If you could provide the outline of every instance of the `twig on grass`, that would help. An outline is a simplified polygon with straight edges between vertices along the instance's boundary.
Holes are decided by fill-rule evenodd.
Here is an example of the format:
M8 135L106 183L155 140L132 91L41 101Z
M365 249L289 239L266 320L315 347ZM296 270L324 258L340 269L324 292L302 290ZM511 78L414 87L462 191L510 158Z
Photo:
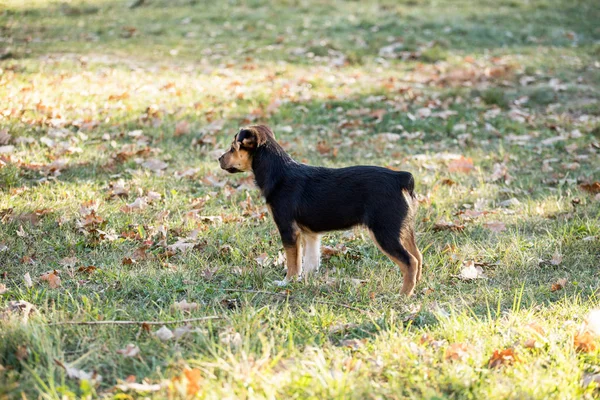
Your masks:
M240 289L230 289L224 288L223 291L230 292L238 292L249 293L262 294L274 296L283 297L289 299L300 300L297 296L290 295L286 293L282 293L265 291L258 290ZM315 299L310 300L317 303L337 306L345 308L359 312L368 315L371 313L369 311L348 305L347 304L330 301L321 300Z
M162 325L195 322L199 321L219 319L223 319L225 317L217 316L207 316L203 317L169 321L122 321L118 320L96 321L66 321L49 323L48 325Z

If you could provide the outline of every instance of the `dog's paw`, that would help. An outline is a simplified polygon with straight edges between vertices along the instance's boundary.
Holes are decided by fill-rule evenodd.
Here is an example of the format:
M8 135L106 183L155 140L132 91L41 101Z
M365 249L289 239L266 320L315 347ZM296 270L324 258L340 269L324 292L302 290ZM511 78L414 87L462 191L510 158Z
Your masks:
M287 285L289 283L288 281L284 279L285 280L277 280L273 281L273 284L279 287L283 287Z

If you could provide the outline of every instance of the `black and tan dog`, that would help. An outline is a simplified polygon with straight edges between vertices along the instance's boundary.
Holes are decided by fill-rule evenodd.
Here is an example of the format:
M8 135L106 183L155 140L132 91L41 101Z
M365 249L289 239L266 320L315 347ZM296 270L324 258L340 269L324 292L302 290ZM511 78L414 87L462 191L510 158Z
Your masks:
M358 166L336 169L308 166L294 161L276 141L273 133L267 126L257 125L241 129L236 135L230 149L219 158L221 168L231 173L253 171L256 182L266 200L279 231L286 252L287 264L287 274L284 280L275 283L283 285L300 276L304 269L305 275L318 269L320 262L320 235L324 232L347 229L357 225L367 226L381 250L400 267L404 279L402 294L411 295L422 272L422 255L415 242L414 219L417 204L414 193L414 179L410 173L393 171L382 167Z

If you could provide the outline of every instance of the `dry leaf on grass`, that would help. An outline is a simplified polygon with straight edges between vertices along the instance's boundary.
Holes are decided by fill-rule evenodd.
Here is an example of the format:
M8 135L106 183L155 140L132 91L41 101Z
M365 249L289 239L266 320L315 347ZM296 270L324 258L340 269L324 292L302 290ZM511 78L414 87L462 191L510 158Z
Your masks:
M563 257L557 250L553 255L550 261L551 264L556 266L560 265L563 259Z
M26 287L29 288L33 286L33 283L31 278L29 272L25 274L23 278Z
M506 230L506 226L503 222L495 221L490 221L492 222L488 222L484 223L484 226L489 230L496 233L499 233L505 230Z
M194 302L190 303L186 302L188 301L184 299L180 302L176 302L171 306L171 310L174 311L178 310L186 312L190 312L199 308L199 304Z
M186 391L187 395L191 396L196 395L200 391L201 387L201 382L203 378L202 375L202 371L198 369L185 369L183 372L183 377L185 377L186 383Z
M116 385L116 388L124 392L130 391L141 392L155 392L161 390L161 385L159 384L140 383L132 382L124 382L124 383Z
M52 270L54 271L47 272L43 274L40 276L40 280L48 282L49 287L53 289L57 288L61 286L61 280L59 276L58 275L59 272L56 270Z
M474 170L474 166L473 162L471 158L465 158L463 155L459 158L451 161L448 165L448 172L454 172L469 173Z
M600 182L596 181L595 182L589 183L582 183L579 185L581 189L591 194L595 194L600 193Z
M167 168L168 164L160 160L156 159L149 159L143 163L142 162L142 166L153 171L154 172L159 172Z
M1 295L7 292L8 290L5 284L0 284L0 295Z
M81 381L86 380L94 382L101 382L103 377L95 371L89 373L82 370L76 368L70 367L66 364L56 359L54 363L63 368L66 372L68 378L73 379L79 380Z
M162 341L166 341L169 340L174 337L172 331L165 326L162 326L160 329L154 332L154 335Z
M123 349L121 349L116 351L117 353L122 355L125 357L133 357L137 356L140 352L140 351L139 347L134 344L129 344Z
M483 270L480 266L476 266L474 260L468 260L465 264L461 270L459 276L460 279L465 280L472 280L476 279L485 278Z
M553 292L563 289L567 283L568 282L566 278L561 278L551 285L550 291Z
M190 127L189 122L185 121L181 121L176 124L175 129L174 136L178 137L189 133L190 131Z
M464 230L465 226L463 225L451 222L444 221L440 221L436 223L435 223L432 229L436 232L447 230L459 232L463 230Z
M460 361L467 359L469 356L469 352L473 350L472 346L464 343L454 343L447 348L444 356L445 360Z
M589 353L595 351L597 347L596 342L596 336L591 332L584 328L574 335L574 347L577 352L585 353Z
M520 360L517 355L512 348L508 348L503 350L494 350L493 354L488 362L488 368L498 368L504 366L508 366L512 365L516 362L519 362Z

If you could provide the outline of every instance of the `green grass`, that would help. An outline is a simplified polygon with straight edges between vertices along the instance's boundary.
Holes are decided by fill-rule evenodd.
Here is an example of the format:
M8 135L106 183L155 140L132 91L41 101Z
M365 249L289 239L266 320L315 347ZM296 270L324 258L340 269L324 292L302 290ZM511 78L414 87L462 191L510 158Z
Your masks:
M110 398L184 398L188 392L206 398L595 398L598 385L582 386L584 375L599 373L599 350L577 352L573 339L590 309L599 308L600 198L581 189L579 183L600 181L599 139L600 121L600 10L594 1L347 1L153 1L131 10L125 1L7 1L0 9L2 46L0 66L0 129L11 136L4 144L15 148L0 156L0 284L7 286L0 298L0 398ZM418 242L424 254L424 277L412 299L400 296L401 272L373 245L364 230L328 234L322 244L347 248L323 262L322 271L311 280L280 289L270 283L283 276L282 266L273 263L281 249L277 231L257 190L249 187L248 177L220 172L216 158L242 124L268 123L294 158L311 164L337 167L370 163L413 172L421 202L417 222ZM222 319L193 323L194 333L164 342L138 326L48 325L65 321L126 320L167 321L212 315ZM81 203L96 200L102 234L81 226ZM512 348L520 361L497 369L487 365L495 350ZM481 263L486 278L466 282L457 278L465 261ZM136 382L161 384L157 392L123 392L117 386L133 375ZM100 383L72 379L56 361L103 377ZM30 301L37 309L25 322L21 313L8 311L10 301ZM123 208L151 191L161 195L140 210ZM455 154L472 159L471 173L453 172ZM56 268L62 284L54 289L39 276ZM141 165L149 159L163 160L168 166L159 174ZM184 237L196 246L186 252L166 249ZM140 347L139 356L127 358L116 352L131 343ZM182 299L199 305L191 313L171 308ZM435 229L442 220L465 226L458 231ZM129 197L110 196L121 179ZM457 344L466 344L464 357L450 358ZM566 277L564 288L552 291L552 284ZM185 372L201 377L186 386ZM536 338L539 347L530 350L525 343ZM25 285L24 274L31 275L33 286ZM484 212L469 219L467 210ZM257 263L266 252L270 261ZM64 259L77 258L69 267Z

